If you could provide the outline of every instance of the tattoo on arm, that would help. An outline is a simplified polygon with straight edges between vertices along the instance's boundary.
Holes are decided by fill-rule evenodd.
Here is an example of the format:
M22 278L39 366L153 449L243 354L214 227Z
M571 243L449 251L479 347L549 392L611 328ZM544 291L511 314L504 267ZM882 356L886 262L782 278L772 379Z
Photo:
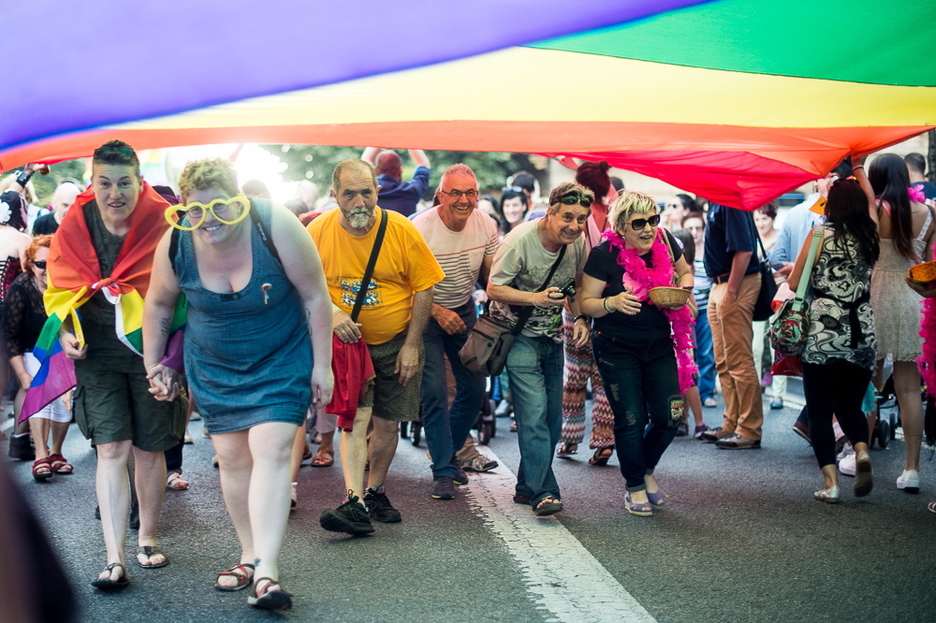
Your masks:
M167 335L170 333L171 325L171 318L165 316L159 319L159 324L162 335Z

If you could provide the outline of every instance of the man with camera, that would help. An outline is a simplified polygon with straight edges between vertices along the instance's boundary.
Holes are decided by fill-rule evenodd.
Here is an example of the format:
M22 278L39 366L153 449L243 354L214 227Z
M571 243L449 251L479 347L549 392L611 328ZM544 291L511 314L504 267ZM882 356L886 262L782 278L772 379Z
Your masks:
M553 449L559 441L562 419L563 357L561 311L566 303L575 317L573 340L581 347L589 338L588 324L580 312L573 288L580 283L586 256L585 240L582 235L594 198L590 190L573 183L562 183L550 193L548 211L544 217L521 224L507 234L495 254L487 292L491 300L491 315L507 322L516 322L519 307L533 307L532 313L513 343L506 360L518 428L521 458L514 502L530 504L537 516L551 515L562 510L559 487L552 469Z
M475 323L476 311L472 294L477 281L487 282L498 241L497 225L490 216L476 209L478 187L475 174L466 164L454 164L444 172L437 195L439 205L422 212L413 219L413 224L422 234L445 273L445 278L435 285L431 315L424 333L425 361L421 390L422 418L432 464L433 480L431 498L447 501L455 497L455 484L464 484L466 480L454 454L462 447L479 412L484 395L484 375L466 369L458 355ZM447 355L457 387L454 401L449 409L445 367Z

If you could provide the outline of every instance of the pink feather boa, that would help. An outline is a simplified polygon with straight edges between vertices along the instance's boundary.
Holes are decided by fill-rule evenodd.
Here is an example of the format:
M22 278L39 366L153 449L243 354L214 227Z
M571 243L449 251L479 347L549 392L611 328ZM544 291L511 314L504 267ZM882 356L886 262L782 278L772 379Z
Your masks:
M612 248L618 251L617 263L624 269L623 287L640 301L653 305L648 299L648 291L654 287L672 287L674 283L675 269L665 237L664 229L660 228L649 252L651 266L647 266L637 249L627 248L623 238L609 229L604 232L604 236L608 239ZM697 371L693 356L692 336L694 321L688 305L676 309L660 309L670 321L672 329L671 333L677 361L680 391L684 395L687 389L693 385L693 376Z
M936 397L936 298L928 298L923 301L921 327L919 335L923 338L922 352L917 361L927 393L931 397Z

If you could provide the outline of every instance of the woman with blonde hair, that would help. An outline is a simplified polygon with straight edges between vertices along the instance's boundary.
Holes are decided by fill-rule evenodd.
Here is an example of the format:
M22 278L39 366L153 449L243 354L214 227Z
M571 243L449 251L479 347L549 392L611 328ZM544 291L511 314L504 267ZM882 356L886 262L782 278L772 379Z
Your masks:
M272 611L291 608L291 595L280 585L278 560L290 507L291 451L298 427L304 422L309 405L322 406L331 402L333 379L331 368L332 309L319 254L308 235L291 212L264 199L250 199L239 193L234 170L228 161L216 159L188 163L179 182L184 206L171 207L165 215L174 228L164 236L155 252L152 278L144 312L144 357L153 395L160 400L170 399L178 391L177 372L163 363L175 301L184 292L188 302L188 319L184 340L185 372L219 458L222 492L242 549L237 564L218 574L215 587L222 592L251 588L247 604ZM175 220L176 207L184 211L181 220Z
M684 392L692 385L692 375L696 370L692 354L692 314L686 303L658 306L649 299L650 288L672 286L692 290L693 276L675 238L661 227L655 199L643 193L624 191L611 208L608 219L611 230L604 235L607 239L593 249L587 260L581 293L583 313L594 318L593 349L613 413L615 445L626 485L625 503L628 513L648 517L665 502L654 474L656 466L675 436L685 410Z

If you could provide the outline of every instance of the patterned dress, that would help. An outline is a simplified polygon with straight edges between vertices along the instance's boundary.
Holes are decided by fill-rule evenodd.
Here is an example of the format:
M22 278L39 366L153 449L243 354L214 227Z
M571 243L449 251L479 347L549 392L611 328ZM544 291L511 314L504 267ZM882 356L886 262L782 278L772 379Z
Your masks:
M845 235L840 242L841 246L830 235L824 238L810 278L813 296L809 312L810 324L802 358L804 362L815 364L826 364L836 360L844 360L862 368L873 370L875 366L877 341L870 297L872 266L861 258L857 242L852 237Z

